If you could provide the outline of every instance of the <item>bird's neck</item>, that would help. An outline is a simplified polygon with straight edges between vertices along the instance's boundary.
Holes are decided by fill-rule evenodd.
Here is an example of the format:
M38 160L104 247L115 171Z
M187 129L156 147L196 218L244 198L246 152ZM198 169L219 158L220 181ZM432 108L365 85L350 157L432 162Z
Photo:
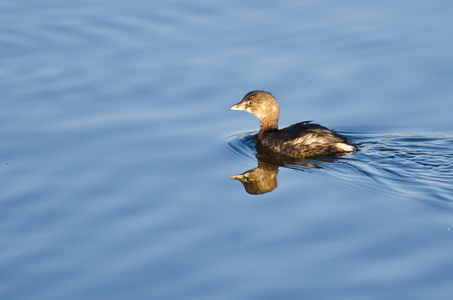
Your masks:
M278 130L278 125L279 117L277 116L268 116L262 119L261 118L261 123L260 130L258 134L258 138L262 137L262 135L266 132L276 130Z

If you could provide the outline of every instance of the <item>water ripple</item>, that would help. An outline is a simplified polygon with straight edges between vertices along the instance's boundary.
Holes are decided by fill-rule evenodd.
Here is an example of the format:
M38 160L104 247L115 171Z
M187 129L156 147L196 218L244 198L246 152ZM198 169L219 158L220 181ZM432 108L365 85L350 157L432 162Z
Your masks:
M255 148L256 138L257 131L251 131L249 132L245 132L232 135L227 138L225 142L225 145L228 151L236 155L249 161L254 161L256 156L257 152Z
M328 161L316 161L316 166L326 170L325 174L335 179L353 186L360 186L370 191L377 190L402 194L412 199L433 200L439 200L445 203L453 204L453 189L452 185L453 173L453 135L449 134L402 133L398 134L379 134L349 133L348 135L359 145L360 151L349 156ZM256 134L248 132L230 136L226 141L226 146L229 151L248 160L256 159L256 150L254 146L256 141ZM302 170L306 170L313 165L304 160L300 163L282 164L283 167Z

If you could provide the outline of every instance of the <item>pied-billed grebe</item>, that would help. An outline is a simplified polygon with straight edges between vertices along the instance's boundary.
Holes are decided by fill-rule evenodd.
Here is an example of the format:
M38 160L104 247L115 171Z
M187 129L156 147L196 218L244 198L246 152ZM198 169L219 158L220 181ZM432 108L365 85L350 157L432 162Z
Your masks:
M287 156L301 158L329 156L339 156L348 154L357 150L357 146L353 144L350 140L320 125L307 122L298 123L282 129L278 129L279 109L277 101L270 92L257 90L247 93L242 101L232 106L231 109L236 110L244 110L254 115L260 119L261 125L257 138L259 146L269 149L273 152Z

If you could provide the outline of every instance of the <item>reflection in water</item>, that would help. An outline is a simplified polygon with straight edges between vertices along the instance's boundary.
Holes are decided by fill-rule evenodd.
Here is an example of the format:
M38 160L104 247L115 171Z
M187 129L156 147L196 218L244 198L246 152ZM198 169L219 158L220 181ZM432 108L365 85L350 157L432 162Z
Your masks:
M277 187L277 180L278 166L273 165L262 162L259 161L257 167L247 171L239 175L231 176L232 179L236 179L242 182L247 193L252 194L261 194L266 193L271 191Z
M308 168L327 168L331 177L344 183L356 186L360 185L365 189L370 191L374 189L398 193L411 194L411 198L417 198L425 201L428 199L435 200L439 203L453 203L453 185L451 184L453 176L453 136L449 134L420 134L412 133L390 134L381 134L349 133L353 138L354 142L360 145L361 150L343 160L337 157L325 158L314 160L296 160L276 155L256 146L256 134L250 133L232 135L227 140L227 148L233 153L253 161L258 160L258 166L240 175L231 177L241 181L248 192L252 194L259 194L271 191L277 187L276 175L280 166L293 169L304 170ZM325 164L325 162L337 162L334 164Z
M277 187L277 175L279 166L280 166L302 169L305 167L316 168L323 168L315 162L328 161L332 162L335 158L326 158L315 160L305 160L297 159L276 154L265 149L259 146L259 144L255 144L253 148L257 151L255 156L258 161L258 166L239 175L231 176L232 179L238 179L243 185L248 194L261 194L269 192L273 190ZM256 136L253 136L251 141L256 140Z

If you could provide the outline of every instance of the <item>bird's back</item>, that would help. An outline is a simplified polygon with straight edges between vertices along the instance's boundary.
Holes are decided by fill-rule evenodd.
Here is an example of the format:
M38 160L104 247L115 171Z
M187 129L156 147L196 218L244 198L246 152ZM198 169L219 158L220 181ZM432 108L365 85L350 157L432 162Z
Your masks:
M305 158L306 157L315 157L341 155L351 152L357 149L355 145L347 138L336 133L323 126L309 122L301 122L279 130L273 130L263 133L258 141L263 146L277 153L289 156Z

